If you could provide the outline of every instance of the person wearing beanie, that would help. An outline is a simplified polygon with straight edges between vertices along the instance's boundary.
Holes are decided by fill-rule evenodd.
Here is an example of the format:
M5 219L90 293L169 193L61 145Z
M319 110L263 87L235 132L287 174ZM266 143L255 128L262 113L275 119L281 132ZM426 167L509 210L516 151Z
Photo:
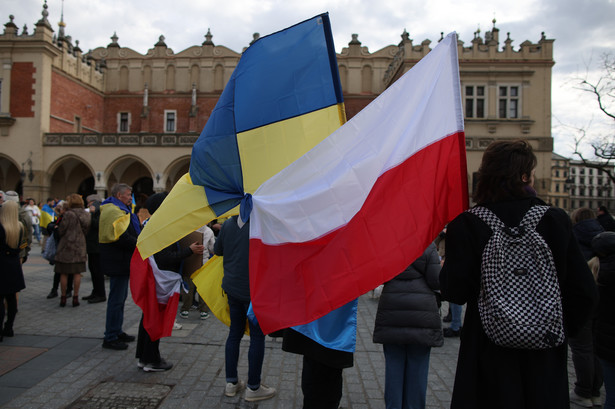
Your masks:
M147 372L159 372L168 370L172 368L173 364L168 362L161 357L159 349L160 339L152 340L144 326L144 315L142 315L139 325L136 350L136 357L138 360L138 367ZM177 280L181 280L181 272L182 260L194 254L202 254L204 249L203 245L195 241L188 247L181 248L178 243L174 243L159 252L154 254L154 259L159 270L163 270L169 272L177 273ZM149 197L145 204L150 214L153 215L167 196L167 192L155 194ZM148 219L144 223L146 226Z

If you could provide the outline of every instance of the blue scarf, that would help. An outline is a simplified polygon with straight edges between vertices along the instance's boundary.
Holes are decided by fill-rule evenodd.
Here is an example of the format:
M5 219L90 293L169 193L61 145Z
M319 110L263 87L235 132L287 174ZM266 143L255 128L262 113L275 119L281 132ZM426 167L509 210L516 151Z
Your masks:
M130 214L131 224L134 228L137 234L140 234L141 230L140 223L138 218L132 211L130 207L125 204L115 197L109 197L100 205L104 205L110 203L116 206L126 213Z

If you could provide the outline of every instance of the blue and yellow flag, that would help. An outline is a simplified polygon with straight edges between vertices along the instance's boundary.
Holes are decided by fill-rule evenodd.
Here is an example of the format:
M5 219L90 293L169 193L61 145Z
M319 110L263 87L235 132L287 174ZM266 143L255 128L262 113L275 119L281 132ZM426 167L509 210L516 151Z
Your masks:
M276 33L258 39L244 52L200 136L193 148L189 173L181 178L148 223L139 237L138 245L142 258L150 256L214 219L222 216L244 201L243 209L250 210L250 196L263 182L293 162L325 138L346 121L342 93L328 14L325 13Z

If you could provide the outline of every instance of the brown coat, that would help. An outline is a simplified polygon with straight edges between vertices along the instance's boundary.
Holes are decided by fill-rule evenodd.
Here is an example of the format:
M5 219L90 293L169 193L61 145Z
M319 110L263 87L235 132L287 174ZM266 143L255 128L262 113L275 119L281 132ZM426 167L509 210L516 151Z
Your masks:
M87 258L86 243L85 237L90 225L90 214L83 209L76 208L74 209L69 209L62 215L62 219L57 228L56 232L59 237L59 241L56 252L55 261L62 263L73 263L86 262Z

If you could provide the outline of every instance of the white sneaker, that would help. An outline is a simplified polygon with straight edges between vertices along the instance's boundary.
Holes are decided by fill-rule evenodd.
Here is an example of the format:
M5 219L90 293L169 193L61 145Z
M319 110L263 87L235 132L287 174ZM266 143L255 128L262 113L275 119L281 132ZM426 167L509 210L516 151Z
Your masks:
M174 330L181 330L183 328L182 324L179 324L179 323L175 321L173 327Z
M201 320L205 320L209 318L210 314L207 312L201 312L200 314L200 318Z
M592 399L583 397L578 395L575 391L571 391L570 396L570 402L575 404L575 405L588 408L592 408L593 404Z
M184 319L187 319L189 316L189 311L181 311L180 313L180 317Z
M234 396L239 392L245 389L245 382L241 381L238 381L238 382L234 384L229 382L226 384L225 391L225 396L229 397L233 397Z
M263 400L271 398L276 394L276 390L274 388L268 387L265 385L261 384L259 388L255 390L248 388L246 390L244 399L250 402Z

